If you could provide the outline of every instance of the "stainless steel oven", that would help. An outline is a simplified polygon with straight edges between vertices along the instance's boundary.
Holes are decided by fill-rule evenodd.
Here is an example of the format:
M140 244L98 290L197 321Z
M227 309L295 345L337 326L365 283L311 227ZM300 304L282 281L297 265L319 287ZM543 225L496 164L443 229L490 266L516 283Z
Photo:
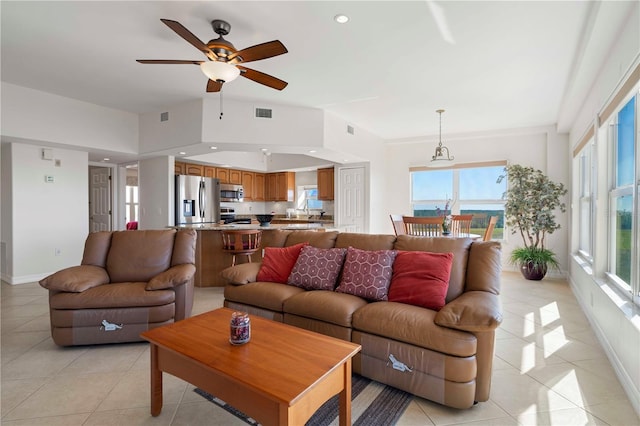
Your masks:
M242 185L224 184L220 184L220 201L225 202L242 202L244 197L243 189Z

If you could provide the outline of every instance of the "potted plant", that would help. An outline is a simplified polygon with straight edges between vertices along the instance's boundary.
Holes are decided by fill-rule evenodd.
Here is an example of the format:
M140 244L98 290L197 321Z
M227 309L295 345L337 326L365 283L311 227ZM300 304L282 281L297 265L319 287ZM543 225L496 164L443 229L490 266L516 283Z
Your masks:
M506 200L505 209L505 220L512 234L519 232L525 245L516 249L511 253L510 260L513 264L518 265L524 277L531 280L540 280L545 276L549 265L559 269L559 265L555 253L545 247L545 237L561 227L555 220L555 209L566 212L566 206L560 200L567 192L563 184L553 182L539 170L519 165L505 166L504 173L498 178L497 183L501 182L504 178L508 178L509 187L503 196Z

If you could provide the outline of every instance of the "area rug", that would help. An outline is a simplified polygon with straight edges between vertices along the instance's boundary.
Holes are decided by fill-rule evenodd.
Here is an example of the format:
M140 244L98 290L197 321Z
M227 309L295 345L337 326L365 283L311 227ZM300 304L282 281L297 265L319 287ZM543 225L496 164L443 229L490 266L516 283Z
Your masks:
M358 375L353 375L352 382L352 422L353 426L377 425L382 426L395 425L408 406L412 399L412 395L408 393L363 377ZM338 423L338 396L335 396L322 405L306 424L306 426L326 426ZM255 426L260 425L257 421L227 404L223 401L196 387L195 392L251 425Z

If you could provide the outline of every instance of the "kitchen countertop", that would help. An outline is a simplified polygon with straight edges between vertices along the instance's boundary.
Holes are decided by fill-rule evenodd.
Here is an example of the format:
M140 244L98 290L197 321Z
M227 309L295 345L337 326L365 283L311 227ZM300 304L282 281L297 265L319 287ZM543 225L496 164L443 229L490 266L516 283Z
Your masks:
M218 231L230 229L249 229L272 230L278 229L285 230L316 230L321 228L327 231L338 230L334 226L333 222L328 222L326 223L303 223L281 224L271 224L268 226L261 226L258 224L212 224L181 225L173 227L175 228L191 228L203 231L209 230L214 231Z

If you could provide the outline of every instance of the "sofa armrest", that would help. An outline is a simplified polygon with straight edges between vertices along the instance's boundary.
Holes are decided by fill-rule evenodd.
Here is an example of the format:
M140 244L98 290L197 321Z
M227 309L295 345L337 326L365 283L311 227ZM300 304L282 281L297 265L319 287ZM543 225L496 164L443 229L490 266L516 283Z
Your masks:
M91 288L106 284L110 282L110 278L106 270L102 267L91 265L81 265L63 269L39 281L41 286L49 290L80 293Z
M228 283L235 285L242 285L257 281L257 275L261 267L261 263L245 263L243 264L239 264L225 269L221 272L221 276L228 281Z
M459 297L447 304L436 314L435 323L441 326L471 332L482 332L494 330L500 325L503 319L502 311L499 296L495 294L483 291L470 291L464 293Z
M196 269L194 264L179 264L181 265L176 265L161 273L152 278L146 285L146 290L157 290L174 288L185 284L194 277Z

